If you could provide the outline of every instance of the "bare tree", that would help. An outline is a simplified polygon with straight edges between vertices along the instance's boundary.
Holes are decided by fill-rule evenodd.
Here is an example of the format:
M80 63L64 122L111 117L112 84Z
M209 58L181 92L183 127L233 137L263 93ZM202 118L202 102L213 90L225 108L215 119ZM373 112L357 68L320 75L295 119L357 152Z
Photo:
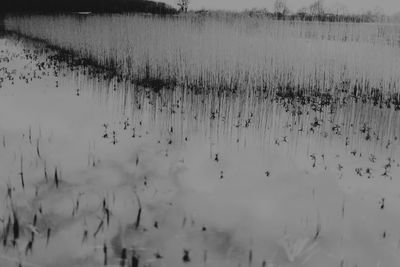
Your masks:
M379 17L383 17L385 13L383 8L381 6L377 5L373 8L372 12L374 16Z
M302 7L298 9L297 13L300 14L308 14L309 12L309 8L307 7Z
M375 21L382 22L386 21L385 20L385 14L384 9L380 6L376 5L373 9L372 11L372 15L373 15Z
M347 15L349 13L347 8L344 4L337 2L335 2L331 7L331 13L335 14L336 15Z
M324 9L323 0L318 0L311 4L309 10L310 8L310 14L316 16L324 15L325 11Z
M278 15L282 15L285 16L289 11L288 7L287 6L286 0L275 0L274 5L274 13Z
M190 3L189 0L178 0L177 5L179 6L179 10L180 12L184 12L186 13L188 9L189 3Z

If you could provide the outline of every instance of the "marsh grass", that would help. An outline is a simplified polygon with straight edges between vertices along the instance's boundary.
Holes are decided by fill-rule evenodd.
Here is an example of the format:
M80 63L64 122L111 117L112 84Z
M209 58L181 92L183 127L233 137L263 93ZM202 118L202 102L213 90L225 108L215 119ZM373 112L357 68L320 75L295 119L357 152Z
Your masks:
M6 29L31 37L44 40L50 44L74 52L77 57L111 69L123 80L127 78L145 86L155 88L183 86L200 93L209 92L241 93L260 97L277 94L286 97L315 97L325 99L332 96L340 98L350 95L357 97L372 98L379 103L388 100L399 107L398 89L400 68L399 58L400 26L386 24L330 23L293 21L287 22L248 17L222 17L178 16L164 17L127 14L114 15L96 15L83 18L71 15L53 16L8 16L5 20Z
M354 149L358 152L374 153L381 149L394 151L400 135L398 109L396 105L396 92L389 100L390 95L378 90L368 95L357 96L359 91L354 90L343 92L339 90L332 93L319 93L317 86L310 96L284 88L267 90L260 92L246 87L239 91L212 89L200 90L186 86L153 88L143 87L126 77L117 74L116 69L99 65L80 57L81 53L59 48L37 39L32 43L32 39L18 38L36 53L33 57L46 57L49 61L44 63L56 67L60 75L69 77L76 82L75 88L81 88L83 94L89 94L103 105L112 105L116 112L127 115L129 119L129 126L125 117L122 121L123 129L132 129L132 138L141 138L149 131L160 131L167 139L169 146L184 142L193 134L199 133L212 142L233 142L240 146L244 146L255 137L263 143L262 147L267 149L272 145L285 147L293 152L308 150L307 156L320 151L312 151L313 147L331 144L339 139L345 144L346 149ZM117 144L117 132L105 124L103 138L109 138L111 143ZM373 44L377 49L381 47L396 48L386 44ZM92 165L96 165L93 157Z
M67 62L67 66L72 72L78 88L92 88L94 97L108 101L112 95L118 95L121 112L132 114L132 137L143 137L140 128L157 129L174 137L169 139L170 145L177 141L187 140L191 133L200 131L213 142L229 140L243 146L253 137L261 139L264 144L284 145L290 143L289 149L296 153L302 145L312 154L313 144L333 143L338 138L342 140L346 147L369 151L385 148L393 150L400 134L399 124L400 96L398 89L400 75L399 46L400 26L387 24L334 23L324 22L278 21L247 17L219 17L179 16L165 17L124 14L98 15L80 18L71 15L51 16L8 16L5 20L6 28L45 44L43 51L53 50L60 51L49 56L53 60ZM111 137L113 145L117 144L116 135L105 128L104 137Z

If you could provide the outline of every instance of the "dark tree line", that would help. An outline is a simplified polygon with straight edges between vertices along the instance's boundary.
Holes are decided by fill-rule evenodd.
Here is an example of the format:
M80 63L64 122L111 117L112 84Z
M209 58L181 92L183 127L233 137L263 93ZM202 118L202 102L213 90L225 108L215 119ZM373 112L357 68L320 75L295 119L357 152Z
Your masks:
M77 12L86 11L98 13L111 12L139 12L163 14L171 14L178 13L176 9L164 3L144 0L3 0L0 9L0 13L21 12L38 13L61 12Z

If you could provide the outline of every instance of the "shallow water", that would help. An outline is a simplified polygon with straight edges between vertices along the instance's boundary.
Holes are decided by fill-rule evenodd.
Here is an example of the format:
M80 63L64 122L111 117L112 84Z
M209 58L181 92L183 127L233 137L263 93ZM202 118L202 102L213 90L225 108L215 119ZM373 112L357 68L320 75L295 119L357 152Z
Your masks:
M196 95L182 88L154 90L134 86L127 81L91 75L90 67L72 68L61 62L51 62L48 58L54 51L45 51L37 44L3 38L0 42L0 138L0 196L2 200L0 210L3 246L0 251L0 266L14 266L21 262L23 266L79 266L122 265L122 249L127 248L127 266L133 255L145 266L264 266L332 266L399 266L400 233L398 229L400 205L398 151L398 112L353 102L332 112L327 107L318 112L307 106L297 107L304 112L296 115L284 103L254 96ZM188 257L184 260L184 250L188 250ZM7 221L12 227L7 231ZM340 129L332 129L337 123Z

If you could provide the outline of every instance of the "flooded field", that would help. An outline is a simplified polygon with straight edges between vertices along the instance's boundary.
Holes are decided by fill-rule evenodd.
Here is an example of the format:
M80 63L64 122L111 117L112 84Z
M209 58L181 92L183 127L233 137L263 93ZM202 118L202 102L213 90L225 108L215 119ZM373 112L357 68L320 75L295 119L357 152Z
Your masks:
M400 49L393 44L387 45L385 57L392 63L372 77L373 67L364 66L361 72L375 84L388 76L378 102L373 96L373 89L361 90L362 94L335 94L334 102L326 95L293 97L289 91L259 94L257 90L236 93L214 89L201 91L198 87L180 83L151 87L153 78L141 84L100 65L91 65L66 51L49 47L41 42L8 33L0 38L0 211L1 236L0 266L213 266L308 267L400 266L400 172L398 144L400 136L396 65L391 57ZM192 71L189 81L196 81L197 66Z

